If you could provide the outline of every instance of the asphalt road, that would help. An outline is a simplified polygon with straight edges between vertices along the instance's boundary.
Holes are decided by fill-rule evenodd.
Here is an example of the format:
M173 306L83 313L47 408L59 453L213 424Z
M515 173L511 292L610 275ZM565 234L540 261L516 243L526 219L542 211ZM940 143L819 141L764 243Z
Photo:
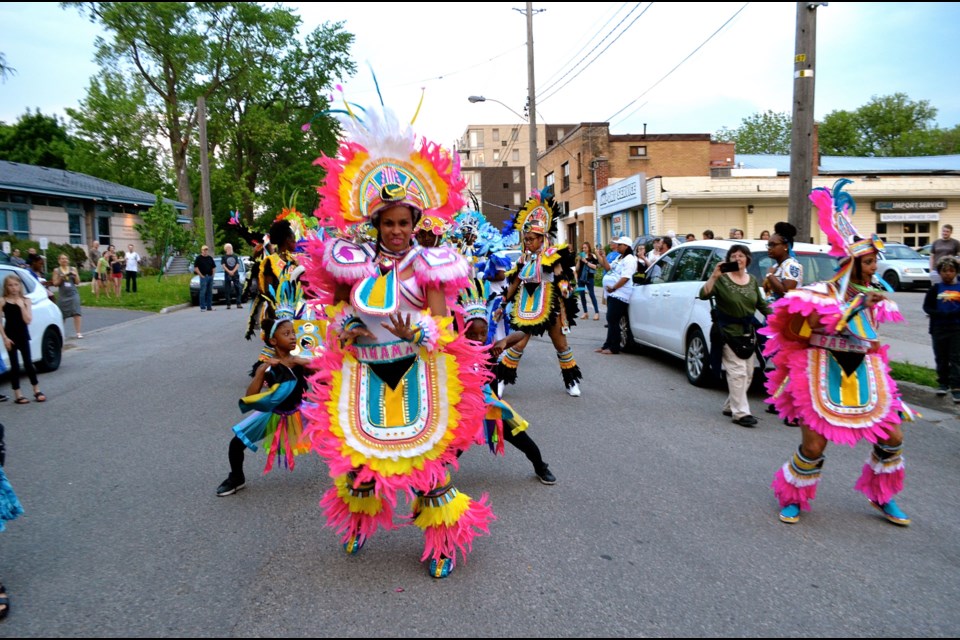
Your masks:
M586 377L579 400L565 396L552 346L545 340L532 340L507 399L532 422L530 431L560 481L552 487L540 485L524 457L511 447L501 459L478 447L465 454L455 478L460 489L474 496L488 494L499 520L448 580L433 581L419 562L423 537L412 526L376 535L357 557L345 557L333 532L325 528L317 501L330 482L324 465L315 456L301 456L293 472L277 469L263 476L263 454L247 454L247 488L231 498L216 498L214 490L227 474L227 443L259 344L242 340L245 314L217 307L215 314L189 309L85 330L85 340L71 342L59 371L40 377L48 403L0 407L9 446L6 471L28 512L0 535L0 577L12 596L12 613L0 630L7 637L215 637L234 636L363 637L570 637L711 636L954 637L960 627L960 493L960 427L955 416L924 410L924 420L906 428L907 486L899 502L915 521L907 530L886 523L852 487L869 449L831 446L814 510L793 527L779 523L770 478L797 447L799 434L760 411L760 397L752 399L761 422L755 430L738 427L720 414L724 391L688 386L680 363L651 354L602 356L592 352L602 341L602 322L586 321L570 338Z

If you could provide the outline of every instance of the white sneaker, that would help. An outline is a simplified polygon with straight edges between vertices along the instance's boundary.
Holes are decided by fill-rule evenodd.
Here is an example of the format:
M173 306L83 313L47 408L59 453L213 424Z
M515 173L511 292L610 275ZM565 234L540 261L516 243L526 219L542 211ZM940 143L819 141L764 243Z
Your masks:
M581 392L578 383L575 383L571 386L566 388L567 393L572 397L581 397Z

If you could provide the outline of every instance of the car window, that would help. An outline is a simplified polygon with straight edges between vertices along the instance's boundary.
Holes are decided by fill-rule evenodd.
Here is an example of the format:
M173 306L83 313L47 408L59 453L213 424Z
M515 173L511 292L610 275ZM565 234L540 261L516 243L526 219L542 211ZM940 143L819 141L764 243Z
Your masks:
M669 281L677 254L678 253L674 252L663 256L647 270L647 280L655 284L659 284Z
M883 253L885 260L921 260L924 258L918 252L911 248L906 246L891 245L887 244Z
M802 276L804 285L819 281L830 280L835 274L837 262L835 258L825 253L811 253L801 252L795 255L803 270ZM761 283L770 267L775 265L775 260L769 257L766 252L752 252L752 261L747 270Z
M8 275L15 275L20 279L24 291L28 294L32 293L39 283L33 276L11 269L5 269L0 266L0 288Z
M670 281L684 282L695 281L700 281L705 279L705 269L712 252L711 248L689 248L682 250L681 256L677 259L670 276Z

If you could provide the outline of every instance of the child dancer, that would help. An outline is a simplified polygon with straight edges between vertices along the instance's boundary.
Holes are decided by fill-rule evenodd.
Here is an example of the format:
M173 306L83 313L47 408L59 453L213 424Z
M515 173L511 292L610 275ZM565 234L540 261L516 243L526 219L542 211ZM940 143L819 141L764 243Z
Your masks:
M300 410L305 390L308 360L292 354L297 346L297 336L292 317L287 316L275 320L268 318L263 321L264 341L276 354L260 363L247 390L247 395L240 400L240 407L243 412L254 410L254 413L233 427L234 436L230 442L228 453L231 470L227 478L217 489L216 494L221 497L232 495L246 486L243 466L245 447L257 452L259 442L265 443L269 450L264 474L272 469L275 457L291 470L295 467L294 457L310 451L309 442L301 442L302 424ZM269 390L260 392L266 384Z
M529 423L491 389L491 384L484 387L488 408L484 424L483 439L495 454L503 454L503 440L507 441L522 452L533 465L535 473L542 484L551 485L556 483L556 478L542 458L539 448L527 432ZM464 291L460 300L463 311L466 338L479 344L490 345L488 368L493 374L499 357L504 350L518 343L526 337L526 333L515 331L497 341L495 337L496 328L491 329L491 318L495 305L485 303L482 295L483 283L476 279L473 285Z

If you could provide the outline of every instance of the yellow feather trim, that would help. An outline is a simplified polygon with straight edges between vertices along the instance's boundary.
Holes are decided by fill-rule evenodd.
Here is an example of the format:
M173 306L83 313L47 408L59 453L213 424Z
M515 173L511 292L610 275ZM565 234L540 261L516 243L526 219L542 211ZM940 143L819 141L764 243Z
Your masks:
M471 499L466 493L458 493L451 501L440 507L426 505L421 497L417 497L413 502L412 511L418 514L414 520L415 525L425 531L428 527L449 526L456 524L459 520L470 508Z
M372 494L367 497L361 497L353 496L350 492L348 476L346 475L335 478L334 483L337 488L337 495L348 507L351 513L361 513L370 516L376 516L383 510L383 503L380 498Z

